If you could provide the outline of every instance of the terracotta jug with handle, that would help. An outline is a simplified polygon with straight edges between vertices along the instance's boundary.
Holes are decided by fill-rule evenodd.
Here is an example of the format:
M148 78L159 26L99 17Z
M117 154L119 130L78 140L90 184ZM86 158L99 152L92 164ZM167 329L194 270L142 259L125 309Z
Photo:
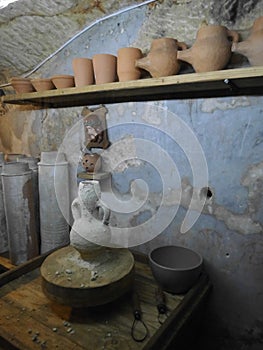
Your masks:
M137 67L145 70L149 72L153 78L157 78L167 76L174 75L178 73L180 69L180 63L177 58L177 54L178 50L185 50L187 47L185 43L177 41L176 39L170 38L161 38L152 40L150 51L146 57L136 60L135 65Z
M197 72L203 72L214 71L219 70L225 68L229 61L231 57L231 44L238 41L238 33L230 30L223 26L219 25L208 25L204 23L200 28L197 33L196 41L190 49L179 51L178 52L177 58L188 63L192 65L196 73Z
M247 57L251 66L259 66L263 65L263 15L255 20L250 34L247 40L237 43L233 43L232 46L232 52L236 52L241 54Z

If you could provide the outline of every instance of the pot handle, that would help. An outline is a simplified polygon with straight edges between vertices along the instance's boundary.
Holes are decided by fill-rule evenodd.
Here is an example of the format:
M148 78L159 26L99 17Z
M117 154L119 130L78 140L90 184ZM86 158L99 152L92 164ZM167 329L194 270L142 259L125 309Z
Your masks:
M102 222L104 225L108 225L109 223L109 218L111 213L109 209L107 207L100 203L98 203L97 207L98 207L100 215L102 215Z
M187 45L183 42L177 42L177 44L178 48L182 50L186 50L187 49Z
M232 42L238 42L239 40L239 35L236 31L228 30L227 29L227 33L228 37L232 39Z

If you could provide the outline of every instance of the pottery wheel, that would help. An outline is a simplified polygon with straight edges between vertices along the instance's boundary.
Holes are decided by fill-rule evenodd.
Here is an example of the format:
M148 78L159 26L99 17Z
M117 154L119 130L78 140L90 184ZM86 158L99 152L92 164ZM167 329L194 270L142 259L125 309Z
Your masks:
M47 297L53 301L74 307L86 307L100 305L113 301L130 290L132 286L134 277L134 260L133 256L128 249L123 249L105 248L102 253L91 262L83 260L77 250L70 245L50 254L43 262L40 270L42 278L42 288Z

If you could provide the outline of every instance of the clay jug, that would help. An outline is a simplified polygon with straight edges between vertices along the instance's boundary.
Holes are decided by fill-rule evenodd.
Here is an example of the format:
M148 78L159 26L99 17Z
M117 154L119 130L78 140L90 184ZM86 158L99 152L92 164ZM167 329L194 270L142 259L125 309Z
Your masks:
M74 222L70 234L70 242L73 247L78 250L81 256L85 260L91 260L96 258L104 250L103 246L109 244L111 236L110 230L108 226L108 222L110 213L109 209L103 206L100 202L100 196L101 194L99 182L95 180L87 180L79 183L78 196L72 203L72 211Z
M225 68L229 61L231 57L231 42L238 42L238 32L228 30L226 27L219 25L211 25L203 24L200 28L197 33L196 41L190 49L182 51L178 51L178 59L187 62L192 65L196 72L203 72L214 71L219 70Z
M236 52L241 54L247 57L251 66L259 66L263 65L263 15L255 20L250 35L247 40L243 41L239 43L233 43L232 46L232 52Z
M151 44L150 51L146 57L136 60L136 67L143 69L149 72L151 76L155 78L167 76L174 75L178 73L180 69L180 63L177 59L177 55L178 49L185 50L187 47L185 43L179 42L175 39L171 38L160 38L158 39L154 39Z

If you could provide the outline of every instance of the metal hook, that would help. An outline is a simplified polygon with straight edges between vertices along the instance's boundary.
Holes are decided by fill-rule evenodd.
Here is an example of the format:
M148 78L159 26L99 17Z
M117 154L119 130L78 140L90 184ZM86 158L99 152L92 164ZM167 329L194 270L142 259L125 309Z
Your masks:
M158 320L160 324L163 324L165 320L168 316L168 309L165 302L165 296L162 290L158 287L155 291L155 295L157 304L158 316Z
M145 323L142 319L142 315L140 305L138 296L136 292L133 292L132 298L133 306L133 311L134 319L131 330L131 335L134 341L135 340L137 342L142 342L145 340L149 333L149 331ZM145 333L142 337L138 337L134 334L136 334L137 325L138 325L140 324L143 326Z

